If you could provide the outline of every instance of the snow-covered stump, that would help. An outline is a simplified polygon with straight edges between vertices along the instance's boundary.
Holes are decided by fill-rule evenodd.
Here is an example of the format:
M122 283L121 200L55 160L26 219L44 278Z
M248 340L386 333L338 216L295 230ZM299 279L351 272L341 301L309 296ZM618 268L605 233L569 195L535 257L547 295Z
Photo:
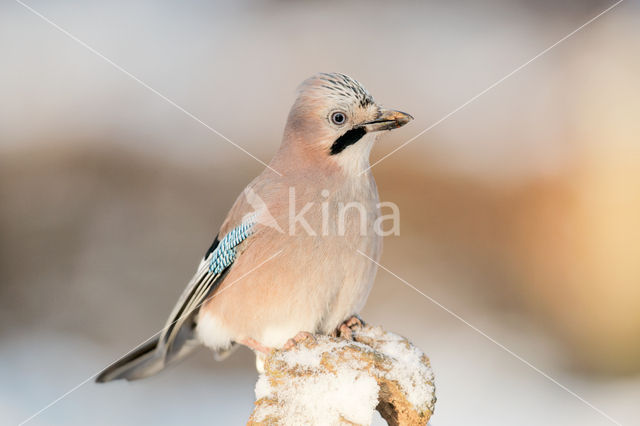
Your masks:
M367 425L371 423L374 410L378 410L389 425L426 425L433 412L436 400L433 374L427 357L406 339L377 327L366 326L354 332L355 342L327 336L316 336L316 341L308 339L289 350L276 350L264 362L264 371L257 381L255 409L249 420L248 425L271 425L330 424Z

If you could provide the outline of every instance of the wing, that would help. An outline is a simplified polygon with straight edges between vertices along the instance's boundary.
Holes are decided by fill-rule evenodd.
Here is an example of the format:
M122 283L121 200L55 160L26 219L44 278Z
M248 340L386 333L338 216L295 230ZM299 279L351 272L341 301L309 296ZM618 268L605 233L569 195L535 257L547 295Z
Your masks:
M159 340L157 351L162 351L166 361L170 361L172 354L180 352L180 347L193 338L193 332L195 328L197 315L200 308L219 286L236 258L236 247L250 236L255 222L253 217L249 217L219 241L216 237L200 263L196 273L182 294L171 313Z
M145 343L108 367L97 377L96 382L105 382L122 378L132 380L143 378L156 373L165 368L168 363L179 360L195 349L199 344L194 334L197 315L201 306L211 297L215 296L215 291L222 282L236 257L236 247L251 235L254 222L250 219L230 231L220 242L216 237L200 263L196 273L183 292L171 313L168 320L159 337Z
M158 343L157 349L166 361L170 361L171 354L175 353L174 346L180 347L192 337L196 317L200 307L222 281L227 270L212 272L209 267L211 260L215 255L215 249L220 245L217 236L199 265L196 273L183 292L168 318Z

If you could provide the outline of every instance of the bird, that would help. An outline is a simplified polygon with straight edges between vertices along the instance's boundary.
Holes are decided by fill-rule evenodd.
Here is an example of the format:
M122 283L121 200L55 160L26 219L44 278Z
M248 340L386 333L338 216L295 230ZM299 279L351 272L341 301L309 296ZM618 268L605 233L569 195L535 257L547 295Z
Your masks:
M409 123L414 117L406 113L382 107L358 81L342 73L318 73L307 79L298 88L296 98L289 112L280 146L269 164L241 193L229 211L211 245L200 260L195 274L184 289L161 332L103 370L96 378L97 383L120 379L135 380L150 376L177 362L202 345L212 349L215 359L223 359L240 345L249 346L261 360L275 348L289 347L314 334L348 334L351 327L363 324L359 317L373 284L382 247L382 236L377 232L375 222L381 217L377 187L370 168L370 153L376 139L383 131L395 129Z

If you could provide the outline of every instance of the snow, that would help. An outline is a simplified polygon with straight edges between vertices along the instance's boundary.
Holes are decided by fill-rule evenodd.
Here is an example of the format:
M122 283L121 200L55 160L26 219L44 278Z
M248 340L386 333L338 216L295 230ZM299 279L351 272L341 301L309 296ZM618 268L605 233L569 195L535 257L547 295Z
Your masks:
M274 397L287 403L279 406L268 405L255 415L255 421L264 421L270 417L275 416L280 419L280 423L287 425L312 424L336 424L345 420L358 424L370 424L377 401L378 385L375 379L366 373L346 369L337 375L325 374L303 376L290 379L287 385L277 390L274 396L274 390L268 383L265 375L261 376L256 386L256 398Z
M433 411L435 401L432 371L424 354L400 336L386 332L380 328L366 327L355 334L356 342L316 335L317 340L304 342L287 351L276 351L266 360L265 371L259 377L255 390L257 402L251 421L289 425L308 424L336 424L351 423L363 425L371 424L378 401L380 389L380 380L385 379L396 383L407 400L417 412Z
M255 421L264 421L270 417L276 416L280 423L288 425L311 424L337 424L345 420L358 424L371 424L373 412L378 402L379 387L376 379L365 371L359 371L365 364L354 356L344 362L340 361L339 351L347 346L348 342L336 342L319 336L319 344L311 347L299 346L288 351L278 353L276 359L282 362L293 374L288 375L286 384L273 387L267 374L261 374L255 387L256 399L265 398L286 402L279 405L268 405L254 414ZM335 367L334 372L324 366L328 363Z
M379 327L367 327L361 330L358 335L369 337L376 340L376 349L395 360L392 364L393 368L384 375L389 379L396 381L403 390L406 397L413 406L418 408L423 406L433 413L435 402L435 392L433 371L422 361L424 355L419 349L412 345L404 338L391 332L387 332Z

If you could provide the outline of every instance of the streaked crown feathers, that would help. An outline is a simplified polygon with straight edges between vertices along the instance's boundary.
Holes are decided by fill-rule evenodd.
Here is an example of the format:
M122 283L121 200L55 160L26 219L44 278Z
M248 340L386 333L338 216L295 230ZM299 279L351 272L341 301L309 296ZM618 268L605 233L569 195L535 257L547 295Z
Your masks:
M304 81L298 88L298 94L307 96L315 94L322 97L334 97L347 99L351 100L355 99L361 107L366 107L375 103L373 98L369 92L356 80L344 74L338 73L319 73Z

